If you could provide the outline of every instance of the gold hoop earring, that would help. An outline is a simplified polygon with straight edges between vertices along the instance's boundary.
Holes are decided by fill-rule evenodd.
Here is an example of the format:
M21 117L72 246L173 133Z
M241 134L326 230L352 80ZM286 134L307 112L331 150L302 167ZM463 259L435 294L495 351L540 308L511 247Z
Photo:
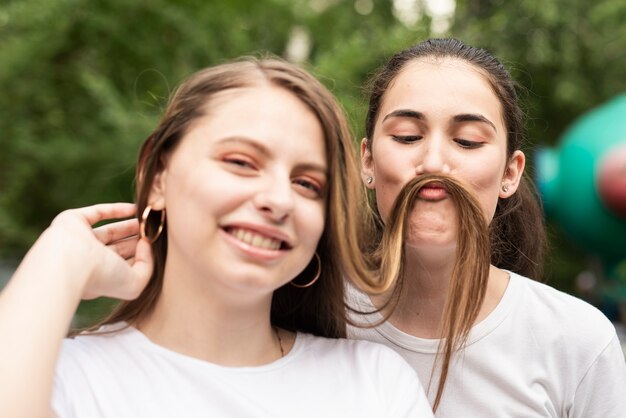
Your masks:
M316 251L314 255L317 259L317 270L315 275L312 280L307 283L303 285L297 284L292 280L290 283L293 286L299 288L307 288L313 285L319 278L321 274L321 260Z
M165 219L165 209L161 210L161 217L159 225L156 234L153 238L148 237L146 233L146 226L148 218L152 209L149 204L143 211L140 223L140 236L142 239L145 238L152 244L159 238L163 230Z

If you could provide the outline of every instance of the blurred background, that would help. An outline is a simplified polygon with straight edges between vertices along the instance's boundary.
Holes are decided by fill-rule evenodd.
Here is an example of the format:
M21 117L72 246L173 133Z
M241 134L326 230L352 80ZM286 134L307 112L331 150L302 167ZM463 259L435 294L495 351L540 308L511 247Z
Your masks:
M605 118L579 129L570 128L591 111L626 92L626 3L622 0L470 0L0 0L0 288L8 278L19 260L55 215L64 209L102 202L132 200L134 165L139 145L154 127L172 89L186 76L203 67L245 54L272 53L301 64L313 72L337 95L348 112L357 138L362 137L366 98L363 87L368 76L394 52L431 36L455 36L470 44L486 48L502 60L518 82L528 120L527 156L549 208L550 251L543 280L562 290L591 301L616 322L623 321L626 296L626 218L603 203L596 192L598 163L613 145L626 144L625 108L613 109L610 117L619 119L607 138L603 137ZM588 152L580 142L573 147L589 158L585 161L563 162L568 136L589 136L587 143L606 144ZM113 301L101 300L82 304L77 319L80 324L105 314ZM579 199L597 202L589 215L578 204L570 200L584 182L587 188ZM561 184L571 178L561 167L572 167L580 176L573 185ZM612 179L626 175L626 159ZM582 215L582 222L566 214L568 209Z

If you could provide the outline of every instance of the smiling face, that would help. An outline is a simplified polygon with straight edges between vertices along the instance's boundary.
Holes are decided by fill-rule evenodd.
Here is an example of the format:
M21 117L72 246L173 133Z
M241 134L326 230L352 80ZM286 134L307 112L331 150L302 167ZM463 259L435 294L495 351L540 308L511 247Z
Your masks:
M377 206L382 219L386 219L399 192L409 180L421 174L445 173L461 180L477 197L487 222L493 218L498 199L508 197L516 191L524 166L524 154L516 150L510 160L507 156L507 132L503 121L501 104L484 75L471 65L461 60L449 58L438 59L422 58L405 65L383 96L370 144L365 139L362 144L362 172L364 180L374 178L367 186L376 191ZM431 247L435 244L454 248L456 236L456 218L454 204L447 196L445 190L435 185L420 192L411 223L410 244L419 247Z
M313 112L293 94L279 87L264 84L254 87L228 90L214 96L204 115L195 120L167 160L164 169L156 176L149 201L155 209L166 208L168 245L166 273L175 271L178 276L199 278L215 285L238 290L247 290L269 294L296 276L311 260L323 231L325 219L327 172L326 150L321 126Z

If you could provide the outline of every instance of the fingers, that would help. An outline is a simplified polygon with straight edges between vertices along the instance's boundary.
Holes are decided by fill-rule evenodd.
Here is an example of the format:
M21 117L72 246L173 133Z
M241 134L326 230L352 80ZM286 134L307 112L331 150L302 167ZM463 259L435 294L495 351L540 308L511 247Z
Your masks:
M136 248L134 262L132 268L140 280L145 280L145 283L142 289L150 278L153 271L153 257L151 245L146 238L143 238L138 241Z
M125 240L129 238L137 236L139 232L139 222L135 219L129 219L127 220L112 223L93 229L94 234L99 240L105 244L114 244L115 242Z
M146 239L140 239L137 242L133 263L129 263L113 251L104 251L102 255L101 269L92 277L89 284L85 289L82 297L85 299L92 299L97 297L104 296L125 300L131 300L137 298L141 293L148 283L151 277L153 269L153 259L150 245Z
M151 277L153 270L153 260L151 247L147 240L144 238L138 240L135 253L134 261L130 267L131 274L129 276L125 286L119 290L122 292L116 296L121 299L130 300L137 298L147 285Z
M116 252L119 256L128 261L135 256L135 252L137 244L139 240L139 236L133 236L133 237L112 243L107 246L110 249Z
M65 211L64 214L78 215L84 219L90 226L104 220L127 218L135 215L136 209L136 205L129 203L108 203L106 204L99 204L81 208Z

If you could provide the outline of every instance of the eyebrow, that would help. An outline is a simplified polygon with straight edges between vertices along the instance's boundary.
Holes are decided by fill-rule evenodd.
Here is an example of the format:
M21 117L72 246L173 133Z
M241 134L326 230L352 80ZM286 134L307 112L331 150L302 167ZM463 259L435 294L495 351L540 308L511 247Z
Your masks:
M246 137L232 136L234 137L228 137L221 139L217 142L218 144L231 143L239 143L247 145L253 148L266 157L271 157L272 155L271 151L266 147L258 142Z
M423 113L416 111L404 109L399 109L401 110L396 110L388 114L384 117L383 122L390 118L397 117L402 117L411 118L419 120L425 120L425 117Z
M453 120L458 123L459 122L480 122L485 123L491 126L497 134L497 129L494 123L493 123L488 119L482 115L478 114L461 114L453 116Z
M493 128L496 133L497 129L494 123L482 115L478 114L471 114L463 114L455 115L452 120L456 123L469 122L481 122L487 124ZM400 109L392 112L388 114L383 118L383 122L390 118L399 117L411 118L418 120L425 120L425 116L422 112L405 109Z
M232 137L228 137L221 139L217 142L218 144L231 143L239 143L247 145L253 148L263 155L264 157L269 158L273 156L273 154L270 149L266 147L262 144L252 139L244 137L234 136ZM309 170L314 171L318 171L328 177L328 169L324 166L319 164L306 162L298 165L298 169L306 171Z

